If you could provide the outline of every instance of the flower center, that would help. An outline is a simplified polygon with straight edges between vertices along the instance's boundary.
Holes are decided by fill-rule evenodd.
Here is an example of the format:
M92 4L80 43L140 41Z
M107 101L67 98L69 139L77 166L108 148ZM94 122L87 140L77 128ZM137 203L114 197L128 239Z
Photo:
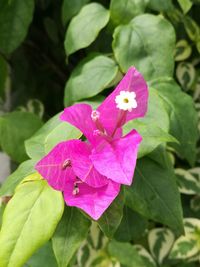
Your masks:
M135 92L123 91L121 91L119 95L116 96L115 100L117 108L119 108L121 110L127 111L131 112L132 110L133 109L137 107L136 95Z
M129 103L129 99L127 98L126 97L123 101L125 102L123 103Z
M98 120L99 120L100 116L100 112L96 111L98 110L93 110L91 114L91 117L94 122Z

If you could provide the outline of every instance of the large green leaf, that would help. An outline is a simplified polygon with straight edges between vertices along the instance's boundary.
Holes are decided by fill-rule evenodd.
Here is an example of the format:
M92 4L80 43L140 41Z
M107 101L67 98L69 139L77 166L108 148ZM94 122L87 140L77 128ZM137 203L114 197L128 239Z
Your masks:
M63 198L61 192L56 191L49 187L46 181L41 178L38 174L32 174L26 182L22 183L17 187L16 192L13 197L9 202L4 212L2 226L0 234L0 259L1 267L19 267L23 265L37 249L50 239L63 213Z
M105 27L108 22L109 18L109 11L107 10L101 5L97 3L92 3L83 7L79 13L72 19L70 23L66 33L65 43L65 48L67 55L69 55L73 53L82 48L84 48L90 45L96 38L101 29Z
M171 11L173 9L172 0L149 0L148 3L148 7L153 10L158 11Z
M198 119L197 115L192 98L181 90L174 82L165 82L165 79L161 80L156 80L151 83L154 88L157 89L165 104L168 110L170 118L170 133L180 142L171 144L179 154L183 158L187 159L190 164L193 165L196 157L196 143L198 139L199 135L197 127L198 123Z
M34 160L27 160L19 165L19 166L13 173L9 175L0 188L0 196L12 196L17 185L27 176L37 171L34 168L35 163L36 165L36 161Z
M52 118L40 129L29 139L25 142L26 151L29 156L30 157L36 160L40 159L44 156L57 144L62 141L79 138L81 136L81 132L76 128L69 124L65 122L62 122L59 118L60 114L58 114Z
M110 238L112 238L118 227L123 217L124 198L124 194L122 189L121 192L118 196L112 203L108 208L103 214L98 221L98 224L101 229L106 236Z
M116 25L128 23L131 19L140 14L144 13L147 2L147 0L139 0L141 1L135 0L111 0L110 7L110 11L111 19Z
M126 204L131 208L146 217L169 226L177 232L177 234L181 234L183 232L182 215L182 210L179 192L176 183L175 177L172 168L169 167L169 162L167 162L165 167L160 165L154 161L148 158L143 158L137 162L137 166L135 172L134 179L133 183L131 187L126 187Z
M103 55L99 55L92 58L89 56L78 65L74 70L72 74L67 82L65 89L65 96L64 100L66 106L76 101L97 95L101 91L109 86L109 85L116 76L118 71L118 68L114 60Z
M126 206L124 208L122 221L121 222L114 236L115 239L119 241L126 242L139 239L145 232L145 231L147 227L147 220L142 216L136 212Z
M67 0L63 0L62 9L62 21L64 25L75 15L79 12L82 7L90 1L88 0L73 0L73 5L71 1Z
M24 141L29 138L42 126L42 122L40 118L32 113L19 111L15 111L17 112L13 112L9 113L2 117L0 117L0 141L2 149L15 161L17 162L21 162L27 159L27 156L25 150Z
M10 53L17 48L24 39L27 33L28 29L29 26L32 20L34 8L34 0L17 0L11 1L5 0L1 0L0 5L0 50L5 53Z
M108 246L108 251L110 255L116 259L122 264L128 267L146 267L146 266L141 257L135 248L134 246L129 243L121 243L113 240L113 241L110 242Z
M89 230L90 222L89 220L84 217L78 209L69 207L66 207L62 218L53 236L52 243L53 241L53 248L57 261L59 267L67 267L74 254L76 251L80 246L83 241L87 236Z
M27 267L57 267L56 259L55 258L52 247L51 242L48 242L42 247L29 259L27 263ZM24 267L26 267L25 265Z
M119 26L115 29L114 33L113 48L115 57L121 68L123 72L126 72L129 67L133 65L143 74L146 80L148 80L162 76L166 75L168 76L172 76L174 67L174 63L173 54L175 46L175 35L174 30L171 24L161 16L157 16L148 14L138 16L132 20L129 24L123 26Z
M0 54L0 96L1 98L4 97L5 86L6 84L6 80L8 73L8 69L7 64L3 57L2 58Z

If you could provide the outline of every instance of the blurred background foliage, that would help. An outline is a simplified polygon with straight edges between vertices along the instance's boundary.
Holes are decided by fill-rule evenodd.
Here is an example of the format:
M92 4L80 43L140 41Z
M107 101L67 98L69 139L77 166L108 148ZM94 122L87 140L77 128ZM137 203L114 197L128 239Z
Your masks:
M107 96L122 77L130 65L136 66L148 82L150 88L150 99L148 115L145 119L132 122L125 126L124 132L136 127L142 135L144 140L140 150L138 163L134 186L125 190L125 203L117 202L118 210L112 207L98 223L99 227L93 222L91 227L88 220L77 210L66 208L63 216L51 240L30 257L39 246L23 257L29 261L23 266L36 267L74 266L83 267L102 267L115 266L154 267L158 266L167 267L198 267L200 263L200 145L199 141L200 117L200 0L98 0L94 1L84 0L0 0L0 146L2 151L10 156L10 170L18 169L8 177L0 189L0 225L7 201L5 197L13 195L16 185L24 178L34 172L33 167L36 161L46 154L54 145L63 140L79 137L81 133L58 121L58 114L64 107L79 101L90 103L95 107ZM179 143L173 143L175 137ZM178 191L181 195L181 206ZM185 235L181 235L184 227Z

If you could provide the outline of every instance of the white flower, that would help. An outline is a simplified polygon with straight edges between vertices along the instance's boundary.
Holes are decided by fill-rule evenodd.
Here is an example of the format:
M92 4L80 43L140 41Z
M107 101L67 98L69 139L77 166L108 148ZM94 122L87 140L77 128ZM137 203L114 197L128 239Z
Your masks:
M116 96L115 101L117 105L117 109L118 108L122 110L126 110L124 111L128 110L129 112L133 111L131 110L137 107L136 95L135 92L123 91L121 91L119 95Z

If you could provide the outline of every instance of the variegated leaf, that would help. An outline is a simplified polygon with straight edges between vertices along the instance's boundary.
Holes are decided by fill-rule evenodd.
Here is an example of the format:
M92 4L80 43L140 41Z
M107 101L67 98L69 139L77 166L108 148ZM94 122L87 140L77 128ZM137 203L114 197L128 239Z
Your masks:
M178 64L176 71L176 75L179 82L183 88L183 89L187 91L187 90L191 89L192 86L195 79L195 75L196 75L194 66L190 63L184 62L182 62Z
M200 194L200 182L193 174L192 176L192 171L188 170L187 172L186 170L177 168L175 171L177 179L178 187L179 187L179 191L184 194L192 195L196 194Z
M155 267L157 266L154 260L150 254L143 246L139 245L134 245L134 246L138 252L139 254L142 258L144 262L146 267Z
M159 264L161 264L166 257L168 255L173 244L175 239L175 237L172 231L166 228L157 228L151 230L148 235L148 240L149 246L151 253Z
M197 245L197 241L198 240L194 239L193 235L189 234L185 236L181 236L175 243L170 254L170 258L173 259L180 259L184 260L188 259L192 257L198 253L199 249Z
M98 226L96 222L93 222L91 228L90 227L90 232L86 241L84 241L81 247L78 251L77 256L77 261L78 267L89 267L94 266L91 264L95 264L96 261L102 261L102 266L106 261L107 257L104 252L105 247L108 241L108 240L105 235L103 235ZM106 267L109 265L105 265ZM97 266L100 267L101 265ZM111 263L112 262L108 263L111 264ZM113 267L112 264L111 267Z
M187 40L182 40L178 41L176 45L175 56L175 60L178 61L182 61L190 57L192 51L191 47L188 43Z
M188 234L192 233L197 234L195 233L199 234L199 239L200 237L200 219L194 218L185 218L184 221L184 228L187 235L188 232Z
M192 259L196 257L196 255L200 254L200 220L199 220L195 218L185 218L184 221L185 236L182 236L178 238L174 244L169 257L172 259L177 259L186 260Z

